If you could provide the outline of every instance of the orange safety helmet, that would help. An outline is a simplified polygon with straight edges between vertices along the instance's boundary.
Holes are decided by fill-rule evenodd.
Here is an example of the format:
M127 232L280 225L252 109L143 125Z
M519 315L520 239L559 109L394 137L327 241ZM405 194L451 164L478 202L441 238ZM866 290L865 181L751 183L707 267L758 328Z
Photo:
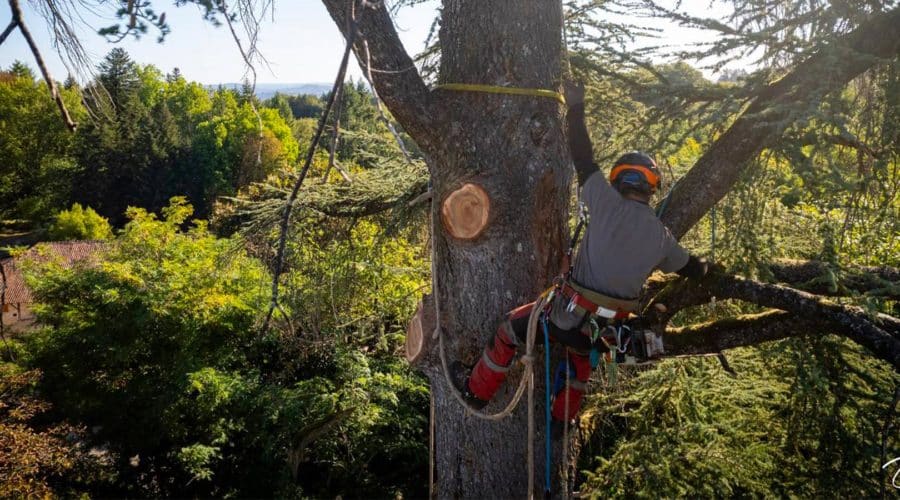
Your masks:
M620 192L627 189L635 190L651 196L661 185L661 176L654 160L648 155L639 151L632 151L621 156L615 163L609 175L609 183Z

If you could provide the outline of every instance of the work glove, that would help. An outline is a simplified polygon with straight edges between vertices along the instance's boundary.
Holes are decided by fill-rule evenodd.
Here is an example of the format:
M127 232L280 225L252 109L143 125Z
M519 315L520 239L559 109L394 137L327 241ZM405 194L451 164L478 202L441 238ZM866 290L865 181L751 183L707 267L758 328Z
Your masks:
M692 255L690 255L687 264L675 273L690 279L699 279L706 275L709 270L709 264L705 258L698 258Z

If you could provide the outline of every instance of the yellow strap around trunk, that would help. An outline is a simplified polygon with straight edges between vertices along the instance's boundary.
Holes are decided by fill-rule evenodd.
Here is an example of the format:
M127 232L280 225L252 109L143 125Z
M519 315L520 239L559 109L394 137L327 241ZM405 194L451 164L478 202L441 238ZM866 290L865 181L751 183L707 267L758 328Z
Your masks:
M454 83L436 85L435 89L442 90L490 93L498 94L519 95L540 97L553 99L564 105L566 104L565 97L560 93L555 91L544 89L523 88L476 84Z

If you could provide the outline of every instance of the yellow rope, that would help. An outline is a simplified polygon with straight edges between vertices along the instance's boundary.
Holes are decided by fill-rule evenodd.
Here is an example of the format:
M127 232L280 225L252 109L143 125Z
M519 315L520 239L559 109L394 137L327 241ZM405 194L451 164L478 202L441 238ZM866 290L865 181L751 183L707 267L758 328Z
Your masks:
M562 105L566 104L565 97L560 93L555 91L544 89L509 87L491 85L456 83L438 84L434 89L443 90L489 93L515 95L531 96L554 99Z

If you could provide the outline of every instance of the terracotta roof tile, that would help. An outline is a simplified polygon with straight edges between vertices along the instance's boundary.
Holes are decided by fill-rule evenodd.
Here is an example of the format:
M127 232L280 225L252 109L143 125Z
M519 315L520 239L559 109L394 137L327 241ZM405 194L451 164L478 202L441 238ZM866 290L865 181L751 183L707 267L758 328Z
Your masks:
M47 250L51 255L62 257L62 263L67 269L77 262L87 260L95 260L97 255L108 243L100 241L63 241L61 242L45 242L31 248L21 257L34 258L39 261L47 259ZM11 304L32 302L32 297L26 285L21 271L16 265L14 258L7 258L0 261L6 280L6 291L2 303Z
M32 301L30 292L26 286L20 271L16 267L12 258L7 258L0 261L6 281L6 288L5 292L0 299L0 303L5 304L31 303ZM1 288L3 283L0 283Z

